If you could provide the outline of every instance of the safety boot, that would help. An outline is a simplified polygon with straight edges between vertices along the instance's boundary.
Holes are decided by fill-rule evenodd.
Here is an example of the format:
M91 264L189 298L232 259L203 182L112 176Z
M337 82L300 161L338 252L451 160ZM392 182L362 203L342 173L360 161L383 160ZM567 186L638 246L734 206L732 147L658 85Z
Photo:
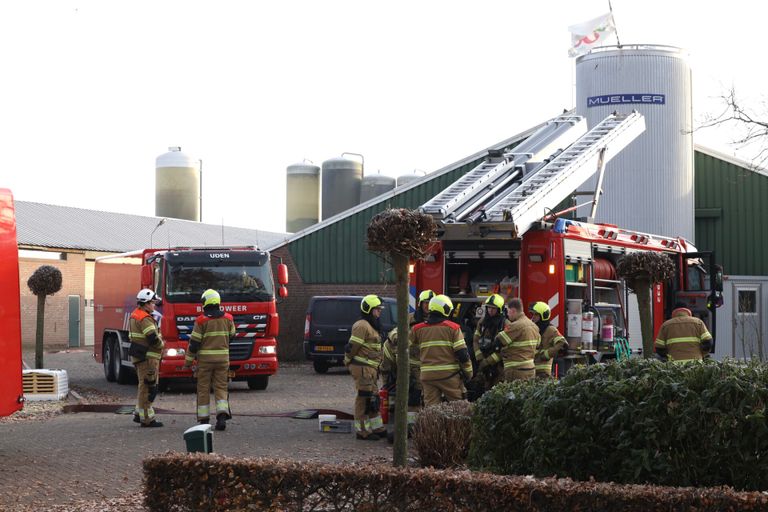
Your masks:
M219 431L223 431L226 429L226 425L227 415L225 414L218 414L215 426L215 430Z
M141 426L143 428L152 428L163 427L163 423L159 421L153 419L150 423L146 424L142 423Z
M375 434L376 433L371 433L365 436L357 432L356 437L356 438L360 440L371 441L377 441L380 439L379 435Z

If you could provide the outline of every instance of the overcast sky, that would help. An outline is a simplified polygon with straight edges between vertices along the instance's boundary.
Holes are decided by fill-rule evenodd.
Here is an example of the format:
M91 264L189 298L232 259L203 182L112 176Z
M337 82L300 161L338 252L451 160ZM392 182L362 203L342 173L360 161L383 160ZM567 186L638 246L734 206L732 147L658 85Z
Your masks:
M308 158L318 163L347 151L365 154L366 171L396 176L417 169L430 172L522 131L573 106L574 61L566 56L570 41L567 27L608 12L607 0L531 2L491 1L258 1L69 1L6 0L0 4L0 187L12 188L15 199L154 216L154 159L173 145L204 162L203 222L277 231L285 230L285 166ZM765 112L764 25L768 8L761 2L736 0L692 2L612 0L620 42L676 45L688 49L693 70L694 115L697 122L722 107L716 98L734 85L746 102ZM722 129L696 132L695 141L729 153L735 133Z

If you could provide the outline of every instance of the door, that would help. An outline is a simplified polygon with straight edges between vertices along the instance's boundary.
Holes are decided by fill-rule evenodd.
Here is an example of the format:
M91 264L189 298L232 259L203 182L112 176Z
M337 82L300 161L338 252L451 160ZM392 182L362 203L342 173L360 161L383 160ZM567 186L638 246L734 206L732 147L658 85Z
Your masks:
M69 323L68 333L69 347L80 347L80 325L81 321L80 310L80 301L81 299L79 295L68 295L68 315Z
M757 359L761 361L767 361L768 353L762 335L762 325L761 284L734 284L734 300L733 331L734 357L741 359Z

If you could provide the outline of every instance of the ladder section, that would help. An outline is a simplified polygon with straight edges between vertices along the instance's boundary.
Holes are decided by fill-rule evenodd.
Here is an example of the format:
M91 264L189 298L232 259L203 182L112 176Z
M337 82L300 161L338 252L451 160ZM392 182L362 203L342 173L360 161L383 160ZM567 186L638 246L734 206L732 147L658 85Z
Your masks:
M581 116L568 115L555 118L542 127L511 151L504 153L499 150L490 150L486 160L463 176L421 207L421 212L432 215L434 219L450 222L458 220L470 210L475 209L485 201L497 196L513 182L520 179L525 171L525 164L539 159L541 154L546 152L546 157L570 145L586 132L586 120Z
M529 228L532 223L543 216L547 208L553 208L587 180L597 169L602 152L604 165L645 130L644 117L636 111L625 115L613 114L609 116L547 164L525 177L522 183L507 194L501 196L488 205L485 211L486 222L515 222L517 236L522 236Z

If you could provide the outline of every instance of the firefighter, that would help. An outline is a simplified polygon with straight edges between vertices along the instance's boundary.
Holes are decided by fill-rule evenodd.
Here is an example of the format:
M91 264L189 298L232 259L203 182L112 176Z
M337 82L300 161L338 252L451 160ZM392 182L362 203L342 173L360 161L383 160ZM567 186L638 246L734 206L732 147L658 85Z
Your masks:
M542 340L538 328L524 313L522 302L519 298L512 298L507 305L507 312L510 323L497 335L495 344L498 351L494 354L494 359L500 358L503 362L505 381L533 379L535 375L534 359L536 350Z
M655 341L655 347L658 354L662 357L666 356L669 361L676 362L685 362L702 360L704 356L709 354L712 346L712 337L703 321L699 318L693 317L691 311L682 303L677 303L671 314L671 318L664 322Z
M197 407L196 412L199 423L207 425L210 421L210 391L212 385L215 399L216 415L215 430L222 431L226 429L226 421L232 418L228 398L229 347L230 341L235 335L236 330L232 316L221 309L221 296L216 290L208 289L200 296L204 312L196 318L185 359L184 368L190 367L196 358L198 362L196 374L197 382Z
M362 317L352 327L350 339L346 346L346 352L344 361L354 379L357 393L354 408L354 422L357 439L366 440L378 440L382 436L386 436L386 430L379 412L377 395L378 391L378 373L382 358L380 330L380 319L382 308L382 300L376 295L366 295L361 302Z
M473 341L474 354L478 369L475 379L477 383L478 393L481 395L502 380L503 372L500 366L500 357L494 357L494 341L496 337L510 322L506 317L503 297L498 294L493 294L487 298L483 307L482 316L474 332Z
M462 400L465 396L464 382L472 378L473 370L461 327L457 324L448 320L453 309L453 304L446 295L436 295L429 301L429 314L426 322L415 325L411 333L412 343L418 348L421 365L421 381L425 406L439 404L443 399L447 401Z
M431 290L427 289L422 291L419 295L418 300L418 304L415 312L409 315L409 326L424 322L428 316L429 312L429 302L436 294Z
M532 314L531 319L538 327L541 338L541 344L536 350L534 362L535 366L535 375L539 378L552 378L552 363L554 358L563 350L567 350L568 344L566 340L554 325L550 323L551 315L551 311L547 303L543 302L536 302L530 306L529 312Z
M157 302L155 292L149 289L142 289L137 295L137 308L131 313L129 321L129 334L130 344L129 353L136 370L138 382L137 404L133 421L140 423L142 427L162 427L163 423L155 419L155 413L152 406L158 391L158 376L163 344L154 316L155 308Z
M415 423L417 414L421 406L422 400L422 394L420 378L420 371L421 363L418 349L408 339L409 367L408 410L407 420L409 431ZM380 369L390 390L390 396L392 390L396 389L395 387L397 376L397 350L398 338L397 328L393 328L388 334L383 347L383 357Z

